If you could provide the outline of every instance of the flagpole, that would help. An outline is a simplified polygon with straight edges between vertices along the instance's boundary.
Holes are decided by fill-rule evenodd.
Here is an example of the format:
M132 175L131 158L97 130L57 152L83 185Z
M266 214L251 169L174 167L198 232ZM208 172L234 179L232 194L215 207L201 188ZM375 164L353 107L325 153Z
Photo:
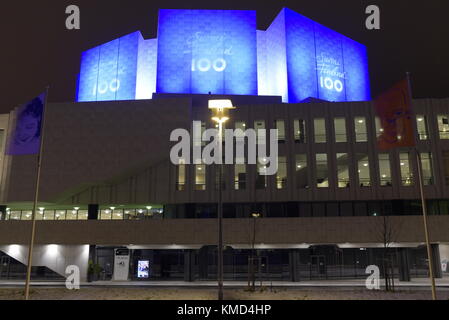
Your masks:
M433 257L429 234L428 225L427 208L424 196L424 192L422 174L422 166L420 154L416 146L415 148L416 158L417 162L418 178L422 208L423 219L424 225L425 238L427 251L428 261L429 274L431 282L432 292L432 299L437 300L435 281L433 263ZM410 72L406 72L409 91L410 103L412 103L412 89L411 85Z
M26 281L25 286L25 300L29 300L30 282L31 278L32 260L32 256L34 244L36 229L36 209L38 200L40 180L41 169L43 149L45 133L45 115L47 107L49 88L49 86L46 87L45 101L42 113L41 135L40 138L40 145L36 170L36 176L35 191L33 207L32 216L32 223L31 234L29 244L27 267Z

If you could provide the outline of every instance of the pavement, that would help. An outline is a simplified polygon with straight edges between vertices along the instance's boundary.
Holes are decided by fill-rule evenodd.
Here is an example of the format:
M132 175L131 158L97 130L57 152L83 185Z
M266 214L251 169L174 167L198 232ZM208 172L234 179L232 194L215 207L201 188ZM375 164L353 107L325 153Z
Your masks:
M196 281L192 282L178 281L97 281L92 283L85 282L81 282L81 287L161 287L194 288L198 288L217 287L217 281ZM322 280L294 282L282 281L263 281L262 285L266 287L307 288L350 288L365 287L365 279L353 279L351 280ZM395 280L395 287L412 288L426 288L430 287L430 280L426 278L416 278L408 282ZM65 287L65 281L32 281L30 286L37 287ZM10 288L21 287L25 285L24 281L6 281L0 281L0 288ZM247 287L247 281L224 281L224 287L234 288ZM449 277L445 277L440 279L436 279L436 286L441 289L449 288ZM256 286L260 286L260 281L256 281ZM381 287L384 283L383 278L381 280Z

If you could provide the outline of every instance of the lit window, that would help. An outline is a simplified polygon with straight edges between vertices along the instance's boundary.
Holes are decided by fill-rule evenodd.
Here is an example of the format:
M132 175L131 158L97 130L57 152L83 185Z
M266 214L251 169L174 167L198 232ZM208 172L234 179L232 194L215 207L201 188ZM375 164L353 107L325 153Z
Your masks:
M335 138L335 142L339 143L340 142L347 142L346 125L346 119L344 118L335 118L334 120Z
M307 155L305 154L297 154L296 157L295 177L296 183L296 187L301 189L308 188L309 188L309 184L307 162Z
M278 170L276 176L276 188L279 189L285 189L287 185L287 162L286 157L282 156L278 158Z
M380 118L376 116L375 119L376 132L376 136L378 139L383 132L385 130L382 128Z
M279 130L278 131L278 140L281 141L285 141L285 124L284 120L276 120L275 123L275 129Z
M325 143L326 141L326 132L325 119L323 118L316 118L318 119L314 119L314 129L315 143Z
M176 187L178 191L182 191L185 190L186 178L186 168L185 161L184 159L180 159L177 168L177 176Z
M263 120L256 120L254 123L254 128L256 131L257 142L259 143L259 139L261 140L260 142L261 144L265 144L266 142L266 137L265 128L266 130L265 121ZM259 131L260 130L262 131Z
M416 118L417 128L419 140L426 140L428 139L427 120L425 116L423 115L417 115Z
M447 115L438 115L438 127L440 139L449 139L449 116Z
M367 135L367 131L366 118L364 117L355 117L354 121L356 140L356 142L366 142L368 139Z
M371 184L370 173L370 169L368 155L364 154L357 154L358 166L359 187L363 187L370 186Z
M391 173L390 158L389 154L385 153L379 154L379 158L378 156L379 161L380 185L383 186L391 186L392 184Z
M329 187L329 175L328 171L327 154L316 154L316 178L317 188L325 188Z
M246 175L247 177L246 170L246 164L242 164L237 162L244 162L244 158L243 161L240 161L236 160L236 163L234 167L234 186L235 190L242 190L246 189Z
M258 161L257 163L256 182L256 189L265 189L267 186L267 176L265 175L261 175L260 172L266 167L265 164L260 164Z
M336 158L337 156L337 169L338 187L341 188L346 188L350 186L349 173L348 158L348 154L346 153L337 153Z
M195 165L195 190L202 191L206 190L206 166L203 164L199 164L201 165Z
M294 122L294 136L295 142L300 143L306 143L306 129L305 120L301 119L295 119Z
M104 210L100 210L100 220L111 220L112 218L112 210L108 209Z
M433 173L432 158L432 154L428 152L424 153L420 153L421 163L422 174L423 184L426 185L433 185Z
M410 154L407 152L403 152L399 154L400 160L401 181L402 186L409 186L413 185L413 176L411 167Z

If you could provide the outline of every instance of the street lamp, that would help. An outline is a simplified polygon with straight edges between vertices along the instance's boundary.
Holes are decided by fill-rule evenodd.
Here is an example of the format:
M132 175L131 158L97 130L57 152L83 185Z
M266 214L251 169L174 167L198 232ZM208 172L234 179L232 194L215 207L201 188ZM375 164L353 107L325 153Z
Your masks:
M231 100L209 100L208 106L211 110L213 115L212 120L218 124L218 137L217 141L218 145L218 155L220 160L218 164L219 183L218 196L218 244L218 260L217 262L218 266L217 270L218 286L218 300L223 300L223 238L222 223L223 215L222 192L222 162L223 158L222 153L223 137L222 135L223 125L229 118L229 110L234 109Z

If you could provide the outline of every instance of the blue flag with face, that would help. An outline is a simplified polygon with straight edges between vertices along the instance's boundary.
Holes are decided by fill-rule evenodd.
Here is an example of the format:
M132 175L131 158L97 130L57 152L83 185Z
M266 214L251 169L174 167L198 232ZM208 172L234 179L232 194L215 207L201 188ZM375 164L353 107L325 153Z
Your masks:
M42 127L43 113L45 101L45 94L42 94L31 101L23 105L16 109L16 119L9 136L6 154L9 155L30 155L39 153Z

